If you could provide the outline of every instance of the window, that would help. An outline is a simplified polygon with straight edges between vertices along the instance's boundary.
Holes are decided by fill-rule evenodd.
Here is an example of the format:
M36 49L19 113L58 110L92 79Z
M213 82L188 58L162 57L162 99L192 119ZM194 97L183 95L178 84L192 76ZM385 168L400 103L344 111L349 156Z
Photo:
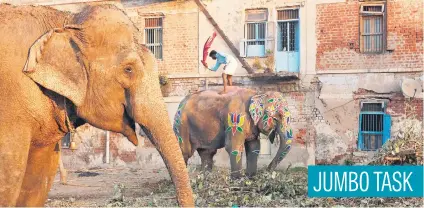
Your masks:
M162 47L163 39L163 32L162 28L163 18L146 18L145 21L145 44L155 56L158 60L163 58L163 51Z
M358 149L367 151L368 150L376 150L382 147L385 142L390 139L391 123L391 116L385 113L385 102L361 102L361 109L359 117L359 126Z
M365 4L361 5L360 14L361 15L360 20L360 48L361 52L366 53L380 53L384 51L385 45L385 18L384 13L385 13L383 4Z
M282 10L278 11L278 34L277 51L298 51L298 43L299 37L297 37L298 35L298 30L299 10L297 9L289 9L287 10Z
M246 10L245 36L246 52L246 56L253 57L257 56L261 57L265 56L266 29L267 27L267 10Z

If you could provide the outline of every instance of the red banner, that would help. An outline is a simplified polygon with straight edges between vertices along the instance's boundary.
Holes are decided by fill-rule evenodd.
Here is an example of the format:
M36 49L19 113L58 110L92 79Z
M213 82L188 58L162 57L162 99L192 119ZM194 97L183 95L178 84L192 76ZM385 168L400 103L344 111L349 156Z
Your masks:
M208 54L208 50L212 44L213 41L217 34L216 33L215 31L212 36L208 38L204 45L203 52L203 60L201 61L204 66L207 67L206 61Z

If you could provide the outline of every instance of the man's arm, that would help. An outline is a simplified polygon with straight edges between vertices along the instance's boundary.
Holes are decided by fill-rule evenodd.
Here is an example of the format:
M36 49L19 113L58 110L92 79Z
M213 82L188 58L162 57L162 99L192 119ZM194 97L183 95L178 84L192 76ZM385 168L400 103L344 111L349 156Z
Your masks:
M217 71L221 64L219 61L217 61L214 67L209 70L213 71Z

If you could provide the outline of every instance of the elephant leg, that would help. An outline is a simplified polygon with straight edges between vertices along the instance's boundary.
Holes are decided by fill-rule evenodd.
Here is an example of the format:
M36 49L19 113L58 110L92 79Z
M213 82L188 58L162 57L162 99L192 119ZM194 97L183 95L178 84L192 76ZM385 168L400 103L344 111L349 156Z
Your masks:
M211 171L212 171L213 165L213 157L217 152L217 150L215 149L198 149L199 156L201 157L201 164L202 162L201 168L202 170Z
M0 129L0 198L0 207L16 206L16 202L18 198L21 185L23 181L25 171L27 162L30 143L30 137L24 129L15 129L6 131L2 131L1 126ZM22 132L19 135L14 132ZM7 125L7 123L2 123L2 125Z
M228 153L230 157L231 173L231 177L234 178L240 178L242 175L241 171L242 169L242 158L244 147L244 138L241 138L241 136L229 138L229 136L227 136L226 140L226 144L225 148Z
M37 148L31 148L30 151L26 170L23 183L22 182L21 191L17 202L17 206L44 206L49 191L53 182L55 176L57 172L59 155L60 153L60 148L58 142L53 144L45 147Z
M246 171L246 175L249 177L256 175L257 169L257 162L259 154L260 148L260 143L259 139L253 139L255 140L245 142L245 149L247 158L246 159L247 167Z

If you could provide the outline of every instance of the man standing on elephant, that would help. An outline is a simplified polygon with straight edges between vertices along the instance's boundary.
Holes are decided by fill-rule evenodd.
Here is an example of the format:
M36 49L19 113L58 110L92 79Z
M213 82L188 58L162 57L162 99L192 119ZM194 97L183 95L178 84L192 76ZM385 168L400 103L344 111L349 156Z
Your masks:
M218 51L212 50L209 55L213 60L216 60L216 63L214 67L208 70L215 71L217 71L221 64L225 64L222 75L224 86L224 90L219 94L224 94L228 91L226 91L227 84L232 87L232 77L234 74L237 67L237 62L235 58L230 55L220 52L216 52Z

